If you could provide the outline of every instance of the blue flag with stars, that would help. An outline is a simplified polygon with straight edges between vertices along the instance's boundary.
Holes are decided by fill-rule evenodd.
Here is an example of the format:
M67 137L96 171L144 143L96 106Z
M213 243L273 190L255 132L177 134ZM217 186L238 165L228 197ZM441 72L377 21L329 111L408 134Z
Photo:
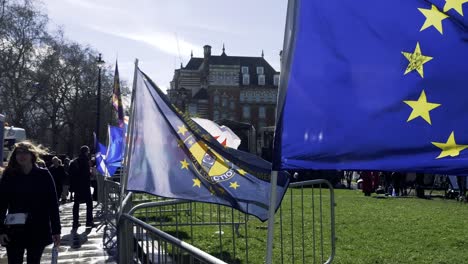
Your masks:
M262 221L267 220L270 196L270 182L271 164L254 155L226 147L222 145L189 117L182 114L173 106L159 89L144 73L137 69L136 79L132 104L133 108L130 126L130 136L127 190L147 193L159 196L227 205L257 217ZM289 184L289 175L285 173L279 173L277 187L277 209Z
M291 169L295 168L400 171L409 171L460 175L468 174L468 105L465 98L468 94L468 5L466 0L397 0L393 1L355 0L298 0L289 2L283 57L273 167L277 169Z

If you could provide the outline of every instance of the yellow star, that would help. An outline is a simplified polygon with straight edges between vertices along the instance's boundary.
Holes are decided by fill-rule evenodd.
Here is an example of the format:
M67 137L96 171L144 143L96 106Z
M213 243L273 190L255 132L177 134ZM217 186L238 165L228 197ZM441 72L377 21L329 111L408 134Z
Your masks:
M181 165L181 169L187 169L188 170L189 163L185 160L187 159L182 160L184 161L180 161Z
M467 148L468 148L468 145L457 145L455 141L454 135L454 131L452 131L446 143L432 142L431 143L442 150L440 154L436 159L437 159L449 156L454 157L459 155L461 151Z
M450 10L450 9L454 9L456 11L462 16L463 16L463 11L462 6L463 4L468 2L468 0L445 0L446 3L445 3L443 11L446 12Z
M406 58L409 62L409 63L405 72L404 75L414 70L415 70L419 73L422 78L424 77L423 66L425 63L433 59L433 57L425 56L421 53L419 42L417 42L415 49L413 53L406 52L402 52L402 53Z
M246 171L242 169L239 169L237 170L239 174L244 175L247 173Z
M427 102L425 91L423 90L420 95L420 96L417 101L402 101L411 107L413 109L407 121L408 122L418 117L422 117L422 118L431 125L431 121L429 112L434 109L440 106L440 104L432 103Z
M192 179L194 183L193 186L194 188L196 186L200 188L201 186L201 181L197 178L193 179Z
M236 189L241 186L236 183L238 182L231 182L229 187L235 189Z
M419 8L418 9L426 18L426 19L423 25L420 30L421 31L431 26L433 26L443 35L442 20L448 18L448 15L445 14L439 11L435 5L432 5L431 9L427 9Z
M181 140L177 140L177 144L179 148L183 146L184 144L185 143Z
M179 133L184 136L187 131L188 131L184 125L180 126L178 128L178 133Z

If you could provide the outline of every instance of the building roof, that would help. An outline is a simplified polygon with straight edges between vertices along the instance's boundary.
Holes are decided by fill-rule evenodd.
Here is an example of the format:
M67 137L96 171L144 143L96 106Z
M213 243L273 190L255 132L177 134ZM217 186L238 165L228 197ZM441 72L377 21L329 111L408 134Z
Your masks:
M255 57L233 56L229 56L223 53L219 56L209 56L208 61L208 65L237 65L240 67L246 66L249 67L250 83L256 83L257 77L257 67L264 67L264 73L266 77L265 82L265 86L273 86L273 75L280 74L262 57ZM203 63L205 58L192 57L188 63L183 69L190 70L198 70ZM243 86L242 83L241 81L241 86ZM242 81L242 75L241 78Z
M199 69L200 66L203 62L203 58L194 58L192 57L188 63L184 68L184 69L191 70L195 70Z
M200 100L204 100L208 99L208 94L205 88L201 88L193 97L193 99Z

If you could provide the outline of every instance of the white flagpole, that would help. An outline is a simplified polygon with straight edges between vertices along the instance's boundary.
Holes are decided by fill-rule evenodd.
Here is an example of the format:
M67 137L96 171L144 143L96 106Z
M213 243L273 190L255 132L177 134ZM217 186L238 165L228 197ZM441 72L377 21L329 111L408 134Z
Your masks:
M276 120L276 126L278 126L278 121L281 116L282 108L285 99L289 74L291 59L293 52L295 37L297 15L301 0L289 0L288 3L283 48L283 52L280 59L281 70L281 76L278 94ZM276 192L277 186L278 171L272 171L270 180L271 184L270 202L268 226L267 250L266 261L267 264L271 264L273 257L274 222L274 216L276 207L277 191ZM275 131L274 137L277 136ZM277 151L274 147L273 151Z
M130 162L131 150L133 146L131 138L133 137L134 118L133 118L135 106L134 104L137 79L138 63L138 59L135 59L135 66L133 84L131 101L130 114L129 118L130 118L128 127L127 140L130 143L125 147L124 166L124 172L122 176L120 184L121 184L121 193L120 200L121 206L125 197L125 193L127 185L128 175Z

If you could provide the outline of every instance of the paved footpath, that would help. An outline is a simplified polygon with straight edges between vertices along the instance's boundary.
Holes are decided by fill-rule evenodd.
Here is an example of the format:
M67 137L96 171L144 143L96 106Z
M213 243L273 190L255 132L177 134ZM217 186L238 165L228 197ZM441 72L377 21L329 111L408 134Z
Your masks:
M86 204L80 204L80 223L84 226L80 226L75 234L71 234L72 224L72 209L73 203L69 203L60 206L61 213L60 213L62 228L62 241L59 253L58 263L117 263L114 257L110 256L103 247L102 239L104 227L98 225L98 227L90 229L84 227L86 212ZM51 246L48 246L45 250L42 258L41 263L51 263ZM7 262L5 248L0 246L0 264L6 264ZM99 206L94 208L94 216L99 212ZM94 220L96 224L100 223L96 220ZM23 261L27 261L25 257Z

